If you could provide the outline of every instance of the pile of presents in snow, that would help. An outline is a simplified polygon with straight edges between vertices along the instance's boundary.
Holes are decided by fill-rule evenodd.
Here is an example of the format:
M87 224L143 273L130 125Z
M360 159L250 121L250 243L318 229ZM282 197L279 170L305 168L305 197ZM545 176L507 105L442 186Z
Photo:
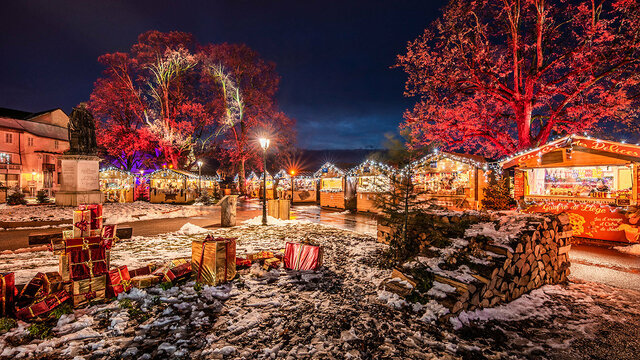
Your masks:
M27 321L47 320L56 307L68 302L78 307L97 302L115 299L121 293L137 288L149 287L162 282L176 282L194 277L198 283L216 286L236 278L237 268L247 268L257 263L267 270L281 266L293 270L315 270L322 266L323 250L321 246L307 244L287 242L284 251L277 252L263 251L243 257L236 257L236 238L215 238L210 235L203 239L192 241L192 259L175 259L162 264L150 264L141 268L129 270L126 266L110 267L111 246L118 240L116 236L116 225L103 225L101 204L80 205L73 215L73 229L63 231L62 239L53 239L49 248L59 259L59 272L39 273L25 286L16 285L14 273L0 273L0 316L13 315L19 319Z

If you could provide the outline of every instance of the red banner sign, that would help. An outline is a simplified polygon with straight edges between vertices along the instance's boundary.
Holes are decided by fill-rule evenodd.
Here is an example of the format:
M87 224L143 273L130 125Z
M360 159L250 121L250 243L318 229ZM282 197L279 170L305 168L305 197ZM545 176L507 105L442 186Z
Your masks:
M638 242L638 230L635 226L630 224L628 219L625 214L616 207L606 205L590 203L556 202L547 202L529 206L524 212L529 213L560 213L564 212L568 214L573 228L573 236L602 240L625 242Z
M623 144L600 140L596 140L581 138L575 138L573 141L573 145L595 150L617 154L622 155L640 158L640 147L636 146Z

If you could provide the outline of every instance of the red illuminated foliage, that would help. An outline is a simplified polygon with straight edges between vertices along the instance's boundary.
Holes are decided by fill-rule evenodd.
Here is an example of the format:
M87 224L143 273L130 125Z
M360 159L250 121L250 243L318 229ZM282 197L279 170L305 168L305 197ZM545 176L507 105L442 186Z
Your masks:
M215 156L220 160L227 160L241 167L256 156L256 150L250 147L251 136L257 129L272 126L284 129L283 137L290 138L293 130L289 118L281 117L274 103L279 78L275 72L275 65L265 62L252 50L244 45L214 45L200 46L189 33L149 31L141 35L128 53L112 53L101 56L98 61L105 66L102 77L96 81L90 100L90 108L97 120L98 142L115 162L128 169L135 167L146 161L167 162L177 168L191 168L200 157ZM238 84L245 108L243 119L230 127L224 113L227 106L221 86L208 68L220 64Z
M587 0L511 0L489 1L452 0L439 18L417 39L408 44L407 53L398 57L398 64L408 75L405 94L419 99L413 109L406 112L403 126L411 130L417 147L432 142L439 142L453 149L480 151L489 156L499 156L545 143L551 135L561 135L591 131L597 126L607 122L625 127L634 125L639 91L639 58L640 21L638 3L632 0L605 1Z

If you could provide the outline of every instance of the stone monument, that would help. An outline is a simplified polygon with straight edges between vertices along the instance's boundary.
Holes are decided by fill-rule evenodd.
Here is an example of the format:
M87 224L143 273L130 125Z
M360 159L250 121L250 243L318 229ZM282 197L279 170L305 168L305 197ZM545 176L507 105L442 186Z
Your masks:
M236 226L236 219L237 201L238 195L225 195L216 205L221 207L221 227L232 227Z
M61 189L55 195L57 205L68 206L76 206L80 204L103 203L103 198L99 183L99 165L100 159L97 155L97 148L94 119L83 102L73 109L69 118L68 133L70 148L64 155L59 156L61 163Z

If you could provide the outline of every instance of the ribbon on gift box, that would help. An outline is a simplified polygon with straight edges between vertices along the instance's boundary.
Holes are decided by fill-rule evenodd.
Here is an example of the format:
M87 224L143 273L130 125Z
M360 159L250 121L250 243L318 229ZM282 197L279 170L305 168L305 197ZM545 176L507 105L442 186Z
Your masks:
M34 318L40 316L49 312L54 309L61 304L68 300L70 297L66 290L62 290L50 295L43 299L23 308L17 309L16 314L17 318L25 320Z
M106 286L106 275L101 275L99 276L90 278L76 281L73 282L73 298L74 306L81 305L88 301L92 299L100 298L104 298Z
M82 232L89 230L89 223L85 220L84 219L75 223L74 222L74 226L81 230Z
M109 271L107 279L107 297L116 297L120 293L131 290L131 285L130 274L126 266L122 266Z
M6 316L13 309L14 299L16 294L15 281L15 276L13 272L11 273L0 273L0 316Z
M102 217L103 209L102 204L81 204L78 206L78 210L86 211L90 211L91 217L90 225L90 229L97 230L102 228L103 215Z
M70 275L71 279L76 280L86 277L96 277L94 276L105 274L108 270L107 252L105 248L99 247L100 248L75 251L68 253Z

